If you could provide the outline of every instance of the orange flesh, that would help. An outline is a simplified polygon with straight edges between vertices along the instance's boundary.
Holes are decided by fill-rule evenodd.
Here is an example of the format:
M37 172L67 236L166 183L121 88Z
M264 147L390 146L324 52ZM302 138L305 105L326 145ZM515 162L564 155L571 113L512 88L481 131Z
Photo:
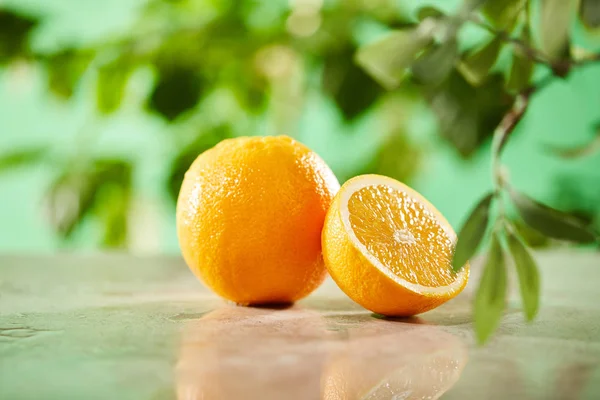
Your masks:
M353 193L348 201L349 219L353 231L358 239L375 258L395 275L408 282L429 287L445 286L451 284L457 277L451 273L451 263L453 252L453 241L438 221L435 214L429 210L418 200L406 193L384 185L375 185L362 188Z

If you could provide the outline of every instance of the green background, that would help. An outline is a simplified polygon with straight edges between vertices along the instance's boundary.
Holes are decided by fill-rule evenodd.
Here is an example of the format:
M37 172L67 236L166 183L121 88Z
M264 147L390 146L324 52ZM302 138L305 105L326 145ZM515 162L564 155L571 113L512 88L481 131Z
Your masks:
M82 140L92 143L94 154L117 155L132 161L136 167L133 179L134 192L132 212L130 216L129 249L135 252L178 252L173 207L162 183L167 173L166 161L177 153L178 145L162 133L169 128L165 120L141 111L147 77L142 73L136 75L131 84L125 105L110 117L98 116L93 107L93 94L83 82L70 102L59 102L46 88L44 70L31 64L15 63L0 69L0 152L40 144L48 144L54 153L77 152ZM578 68L564 81L556 80L533 98L531 107L513 135L504 155L514 185L538 199L563 208L594 207L597 214L600 195L600 153L572 160L560 159L548 151L548 146L575 145L586 143L594 135L593 126L600 117L600 64ZM415 171L409 183L427 197L457 229L476 200L491 188L489 140L467 159L460 157L455 148L440 138L433 114L421 101L398 108L397 112L406 114L405 129L415 147ZM0 175L0 252L47 252L59 249L96 249L94 221L87 221L68 246L57 238L46 221L40 204L49 182L57 171L43 163ZM386 121L368 112L351 125L344 123L337 113L334 103L316 90L311 90L309 76L309 88L293 135L320 154L343 181L377 157L382 138L378 133ZM139 0L72 1L66 0L4 0L3 5L50 16L30 39L34 48L51 49L67 43L83 44L96 42L128 30L145 1ZM266 123L246 133L251 135L276 133L273 127ZM422 3L418 1L401 1L399 7L409 13ZM288 2L272 0L266 8L285 9ZM439 6L451 10L458 2L438 1ZM366 37L375 33L367 26L358 35ZM580 41L598 41L579 32Z

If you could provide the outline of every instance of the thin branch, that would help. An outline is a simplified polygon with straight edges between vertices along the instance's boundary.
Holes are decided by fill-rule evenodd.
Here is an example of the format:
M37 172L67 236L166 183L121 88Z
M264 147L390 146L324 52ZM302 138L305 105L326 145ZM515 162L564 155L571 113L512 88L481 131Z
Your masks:
M507 32L503 30L498 30L487 23L477 15L472 15L469 20L478 26L484 29L493 35L508 43L509 43L519 48L532 60L538 63L549 65L551 65L551 62L543 53L532 47L527 43L521 39L512 36Z
M494 134L495 140L495 146L493 150L496 155L499 158L506 143L509 137L512 133L517 125L523 118L529 104L529 99L531 95L535 90L534 86L519 94L516 99L513 108L503 117Z
M520 49L528 58L537 63L545 65L551 69L554 75L563 78L568 74L572 67L584 65L595 62L600 61L600 53L594 54L584 59L578 60L567 59L565 60L550 60L545 54L521 39L512 36L506 31L497 29L488 24L476 15L472 15L469 20L498 38Z

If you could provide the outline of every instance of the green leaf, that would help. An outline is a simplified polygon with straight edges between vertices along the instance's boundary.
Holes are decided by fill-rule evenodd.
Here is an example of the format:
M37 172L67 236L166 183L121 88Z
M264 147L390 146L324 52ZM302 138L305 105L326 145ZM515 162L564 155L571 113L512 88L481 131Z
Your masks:
M77 84L84 73L91 63L93 56L93 52L85 50L66 49L51 55L44 58L43 62L46 67L48 74L48 82L50 90L59 97L67 99L71 97Z
M572 215L553 209L534 200L525 195L514 190L510 190L510 196L517 209L520 216L528 225L549 237L557 239L583 243L591 243L596 241L596 235L581 221Z
M532 321L537 314L539 306L540 288L540 281L538 269L535 261L519 238L514 233L510 232L507 237L507 241L509 249L515 264L519 280L520 291L526 317L528 321Z
M431 85L438 85L446 79L454 67L458 54L458 46L456 40L453 39L439 45L434 45L423 53L412 66L412 73L415 80L420 83Z
M450 142L463 157L468 157L483 143L492 136L494 130L512 106L515 99L506 92L502 76L498 74L492 74L479 88L475 88L468 83L461 74L454 70L442 84L436 87L423 87L425 96L438 120L438 125L442 136Z
M45 206L48 217L53 228L62 239L69 239L85 219L93 214L98 209L100 196L104 188L110 185L118 185L122 187L131 187L131 166L122 160L102 159L94 161L83 167L69 167L53 181L45 197Z
M346 120L350 121L361 115L375 103L380 96L384 93L384 89L375 81L361 68L351 61L356 49L349 47L344 50L333 52L325 57L322 81L324 92L332 98Z
M399 30L392 32L382 39L366 46L360 49L356 54L355 61L376 80L383 86L390 90L398 87L405 76L409 68L415 60L419 53L431 42L434 28L433 26L421 26L415 29Z
M243 63L242 71L239 72L239 77L231 80L235 96L244 110L254 114L260 114L264 112L268 102L268 96L269 90L268 81L263 77L259 77L254 67L248 67L247 63ZM351 56L346 61L347 63L351 63Z
M0 154L0 173L10 171L14 169L33 164L40 161L47 153L47 148L43 146L39 146L26 149Z
M427 18L432 18L436 19L445 17L445 15L442 11L435 7L431 6L426 6L419 8L416 12L416 16L419 21L422 21Z
M489 1L498 1L496 0L463 0L461 8L461 14L466 14L472 12L476 10L485 4Z
M509 75L506 85L507 90L514 93L518 93L529 87L529 83L534 71L534 62L529 58L513 53Z
M475 86L479 86L485 81L488 76L489 72L496 62L502 47L502 39L499 37L495 37L480 48L471 52L459 63L458 68L468 82Z
M586 26L591 29L596 29L600 27L600 0L580 0L580 5L579 14L581 19Z
M511 31L517 21L519 14L524 10L527 5L527 0L494 0L492 1L487 1L481 9L482 13L493 26L499 29L507 31Z
M514 48L512 55L511 66L506 85L507 90L516 93L520 92L528 87L534 70L534 62L519 48ZM530 43L530 35L528 27L525 27L521 35L521 40L526 43Z
M600 185L598 185L598 177L594 168L587 171L567 172L557 174L552 181L551 186L554 190L550 193L550 197L554 199L556 205L560 205L560 209L572 215L595 232L600 232L600 216L599 212L600 196Z
M109 248L125 248L127 243L128 225L128 217L131 204L132 176L132 169L131 165L124 161L111 159L101 159L95 161L92 167L91 174L94 178L101 182L93 199L93 210L102 225L102 229L101 246Z
M534 229L528 225L520 219L515 218L511 223L516 233L526 245L530 248L548 248L551 244L550 239L546 236L540 232Z
M568 50L570 44L569 33L571 25L578 1L579 0L541 0L540 32L539 33L541 49L552 59L561 59Z
M600 149L600 127L598 127L596 131L595 137L587 143L580 145L566 148L551 146L547 146L548 150L555 155L565 159L575 159L588 156L597 153Z
M496 233L492 237L489 252L485 263L483 272L475 298L474 311L474 325L478 341L481 345L486 342L499 325L504 310L507 291L507 273L502 249Z
M98 73L96 90L97 106L102 113L109 114L117 110L121 103L124 96L127 83L132 71L131 66L127 60L122 59L118 59L110 63L99 68Z
M51 183L50 190L46 193L44 202L47 216L52 227L59 236L64 239L69 239L87 215L91 214L94 198L97 191L101 185L101 181L95 176L80 172L66 171Z
M29 56L28 40L30 32L38 25L38 20L31 17L0 9L0 64L5 63L15 58Z
M148 107L152 110L157 112L164 117L171 121L175 119L184 112L194 107L199 101L204 91L204 83L198 72L194 68L183 66L169 66L167 67L159 67L159 73L158 80L150 96Z
M397 129L389 133L391 134L382 142L378 152L376 152L370 164L359 171L355 171L352 175L369 174L377 174L391 177L402 182L407 182L411 180L419 169L423 156L423 150L411 137L408 133L401 129Z
M490 207L495 194L489 193L479 201L472 211L460 230L458 237L458 241L456 246L452 263L453 271L458 272L475 253L481 242L485 234L489 220Z
M97 210L103 231L101 241L102 246L108 248L125 248L127 243L128 227L128 217L131 204L131 200L130 187L122 184L107 184L103 189L100 197L96 203Z

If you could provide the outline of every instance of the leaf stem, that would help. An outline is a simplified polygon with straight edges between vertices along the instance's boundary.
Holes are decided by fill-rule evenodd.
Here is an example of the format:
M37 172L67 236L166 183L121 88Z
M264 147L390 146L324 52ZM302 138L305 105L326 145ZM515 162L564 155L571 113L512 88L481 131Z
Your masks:
M513 107L504 117L494 132L492 144L492 175L494 186L494 194L497 199L498 209L498 221L503 221L505 212L502 193L506 185L507 179L504 172L504 168L500 160L502 152L507 141L517 125L523 117L529 104L529 97L534 92L534 88L527 89L517 96Z

